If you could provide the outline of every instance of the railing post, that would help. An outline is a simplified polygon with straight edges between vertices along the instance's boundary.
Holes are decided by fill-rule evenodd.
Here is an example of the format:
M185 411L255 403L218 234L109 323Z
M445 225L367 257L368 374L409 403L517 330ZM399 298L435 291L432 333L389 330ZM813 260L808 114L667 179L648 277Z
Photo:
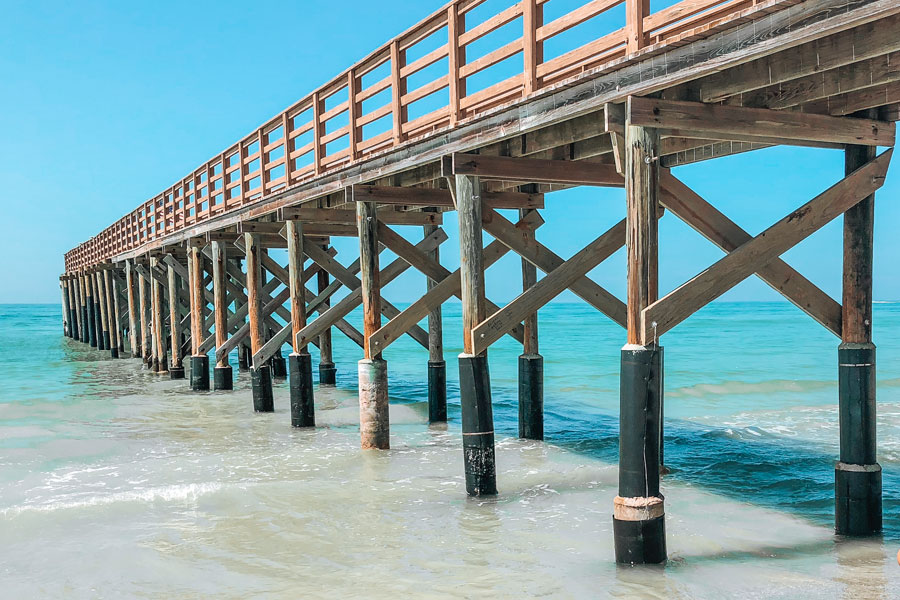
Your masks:
M538 5L537 0L522 0L523 18L523 48L524 70L524 95L528 96L539 88L537 72L537 67L543 60L543 44L537 40L537 29L543 25L543 5Z
M646 45L646 39L643 20L649 13L649 0L626 0L626 50L629 55L636 52Z
M455 126L462 117L460 104L461 98L465 96L465 81L461 79L459 73L463 60L464 55L459 46L459 37L464 27L464 19L459 16L457 3L455 3L448 7L448 63L449 107L450 127Z
M405 78L401 77L401 71L404 62L405 52L400 50L398 41L394 39L391 44L392 97L393 115L393 136L395 145L401 143L403 139L403 125L406 121L407 111L403 105L402 98L406 92Z

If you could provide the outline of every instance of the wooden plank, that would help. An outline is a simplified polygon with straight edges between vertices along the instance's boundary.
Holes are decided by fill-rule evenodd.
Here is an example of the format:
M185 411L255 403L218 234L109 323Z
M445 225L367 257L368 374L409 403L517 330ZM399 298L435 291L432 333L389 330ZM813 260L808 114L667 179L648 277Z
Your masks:
M466 175L489 179L502 179L535 183L555 183L612 187L622 187L625 183L613 166L581 161L571 161L517 158L454 153L452 157L452 173L446 175Z
M573 283L614 253L625 243L625 221L623 220L608 231L600 236L567 261L528 288L520 295L504 307L477 325L472 332L472 345L476 354L486 351L488 347L512 327L536 312L541 307L568 288Z
M485 211L484 230L508 246L515 252L546 273L551 272L566 262L551 250L536 240L530 239L514 225L495 211ZM622 327L626 327L626 311L624 303L587 277L582 277L570 286L571 290L589 304L608 316Z
M455 210L451 192L447 189L415 187L365 186L354 186L354 201L372 201L380 205L419 206L450 209ZM531 194L516 192L483 192L483 200L488 207L494 209L508 209L531 208L539 209L544 207L544 194Z
M297 220L302 222L306 225L313 223L324 224L339 224L356 225L356 210L338 209L310 208L300 206L298 207L285 207L279 211L279 220ZM380 222L391 225L442 225L442 217L440 213L410 212L391 210L378 211L378 218Z
M882 186L893 150L888 150L757 236L744 244L686 283L643 310L641 326L644 338L652 339L663 334L711 301L715 299L869 195Z
M871 119L836 117L795 112L721 105L717 105L650 98L628 97L626 119L633 125L657 128L678 136L691 137L715 138L719 135L731 136L735 134L742 136L745 141L756 139L766 142L777 141L781 143L796 142L893 146L895 137L895 124Z
M627 339L629 344L648 345L652 340L641 335L640 320L641 312L658 298L658 232L657 215L659 203L659 163L658 159L660 139L657 130L628 124L625 131L625 174L627 237L627 254L626 258L627 272ZM627 117L625 122L632 123Z
M666 170L660 173L661 203L674 214L722 250L730 253L753 238L745 231ZM777 258L755 272L761 279L795 305L837 336L841 335L841 305L834 300L782 260Z

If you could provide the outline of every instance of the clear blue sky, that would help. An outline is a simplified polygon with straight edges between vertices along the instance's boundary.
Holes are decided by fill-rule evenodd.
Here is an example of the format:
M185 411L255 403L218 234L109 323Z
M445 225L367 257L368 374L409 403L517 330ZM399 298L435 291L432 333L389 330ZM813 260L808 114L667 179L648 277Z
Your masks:
M443 0L407 0L316 2L45 2L5 1L0 26L0 133L0 257L0 302L59 302L57 277L63 269L63 254L165 187L367 53L443 4ZM778 148L677 169L676 174L754 234L841 178L844 160L838 151ZM566 258L625 214L621 190L584 189L549 195L540 238ZM900 167L894 166L877 202L875 297L881 300L900 300L900 237L892 232L900 219ZM661 223L661 288L664 293L703 269L722 254L670 214ZM840 289L841 228L839 219L784 257L836 298ZM488 272L488 291L496 300L509 300L519 283L515 259L509 257ZM624 260L621 252L591 275L621 297L624 287ZM725 296L732 300L768 300L780 298L761 282L751 279ZM417 276L400 279L384 293L395 302L412 299L423 285ZM446 265L456 265L455 236L445 247ZM355 241L340 243L345 263ZM455 230L455 216L448 216L449 231Z

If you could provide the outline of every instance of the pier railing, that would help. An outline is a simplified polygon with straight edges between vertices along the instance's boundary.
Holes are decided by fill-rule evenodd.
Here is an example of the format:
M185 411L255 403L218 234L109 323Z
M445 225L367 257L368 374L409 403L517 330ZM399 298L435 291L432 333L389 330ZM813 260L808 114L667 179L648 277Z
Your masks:
M485 11L499 3L486 0L455 0L382 47L213 157L91 239L65 254L67 272L100 262L238 208L258 202L295 185L414 140L440 132L494 108L518 101L650 46L689 44L692 32L720 24L763 0L683 0L651 14L648 0L589 0L569 11L550 17L559 0L523 0ZM795 3L785 0L778 7Z

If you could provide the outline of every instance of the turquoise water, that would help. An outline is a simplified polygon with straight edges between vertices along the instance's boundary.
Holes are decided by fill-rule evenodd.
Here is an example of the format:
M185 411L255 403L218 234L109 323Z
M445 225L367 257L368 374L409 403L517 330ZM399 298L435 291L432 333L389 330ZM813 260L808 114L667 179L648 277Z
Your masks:
M900 570L893 558L900 544L900 354L900 304L876 304L874 322L878 356L878 456L884 470L884 540L843 543L833 537L833 463L838 453L836 339L789 304L716 302L666 336L665 455L672 473L664 479L671 559L667 569L621 571L612 566L611 516L617 448L618 362L624 333L592 309L576 304L551 304L540 312L541 353L545 356L546 444L516 441L516 343L503 339L490 354L501 498L483 503L464 499L455 357L459 352L459 307L447 304L444 311L450 423L446 428L426 426L425 351L407 338L388 348L393 450L385 454L358 451L355 372L360 350L336 332L337 390L316 390L318 430L306 433L289 428L286 383L277 383L275 415L253 415L246 376L239 373L234 393L192 394L186 386L143 371L138 360L116 360L63 336L58 306L0 306L0 559L7 597L394 597L398 594L438 597L545 595L555 597L898 597Z

